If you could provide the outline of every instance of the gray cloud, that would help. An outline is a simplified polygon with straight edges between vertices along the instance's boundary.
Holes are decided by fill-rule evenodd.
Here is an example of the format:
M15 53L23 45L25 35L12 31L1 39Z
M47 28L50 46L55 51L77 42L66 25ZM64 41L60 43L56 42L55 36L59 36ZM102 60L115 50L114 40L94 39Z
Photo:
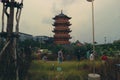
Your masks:
M75 0L62 0L62 4L63 6L67 6L75 3L77 1Z
M53 14L56 14L58 10L57 7L56 3L53 3L52 6L51 10Z
M41 23L44 24L52 24L53 22L52 23L52 18L50 17L44 17L43 19L42 17Z
M52 8L51 11L55 14L59 12L60 12L61 9L65 10L65 9L75 3L77 0L60 0L62 1L55 2L52 4Z

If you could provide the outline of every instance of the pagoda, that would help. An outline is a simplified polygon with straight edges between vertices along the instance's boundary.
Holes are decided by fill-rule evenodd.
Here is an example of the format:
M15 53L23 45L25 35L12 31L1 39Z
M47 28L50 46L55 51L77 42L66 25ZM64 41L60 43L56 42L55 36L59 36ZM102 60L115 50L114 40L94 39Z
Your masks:
M54 35L54 43L57 44L65 45L70 44L69 38L70 40L71 38L69 34L71 31L69 27L71 25L69 21L71 18L71 17L66 16L68 15L63 14L62 10L61 13L58 15L57 15L53 18L55 21L53 25L54 26L55 26L54 30L52 32L56 33Z

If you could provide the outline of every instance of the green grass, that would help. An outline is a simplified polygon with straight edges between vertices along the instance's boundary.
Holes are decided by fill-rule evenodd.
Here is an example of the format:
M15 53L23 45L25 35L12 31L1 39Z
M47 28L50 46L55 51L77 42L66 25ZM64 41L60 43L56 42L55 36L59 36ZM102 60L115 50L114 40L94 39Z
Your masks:
M95 65L95 73L97 73L101 75L101 80L104 80L106 78L108 80L114 80L115 76L114 68L114 64L117 64L115 63L119 61L117 61L112 59L112 62L110 59L106 64L102 63L103 62L99 60L94 62L94 63L88 60L84 60L79 62L75 61L65 61L61 64L60 64L56 61L49 61L45 62L40 60L36 60L32 61L32 63L29 70L28 76L28 80L88 80L87 78L88 74L93 72L93 65ZM57 67L61 67L62 69L60 72L59 70L58 72Z
M78 62L76 61L65 61L61 64L60 64L56 61L49 61L45 62L40 60L38 61L39 60L36 60L32 61L32 62L29 72L29 77L30 79L28 80L55 80L53 79L57 78L57 80L61 79L64 80L83 80L87 79L87 75L91 70L92 72L91 67L92 63L90 61L86 60ZM58 67L61 67L62 70L60 71L57 70ZM96 64L101 63L97 61Z

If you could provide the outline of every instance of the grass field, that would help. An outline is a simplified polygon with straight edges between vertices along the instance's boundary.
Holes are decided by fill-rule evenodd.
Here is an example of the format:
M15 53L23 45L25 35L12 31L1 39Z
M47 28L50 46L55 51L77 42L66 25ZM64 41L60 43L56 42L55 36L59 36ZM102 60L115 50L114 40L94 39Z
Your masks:
M103 62L99 60L97 62L96 60L94 64L92 64L94 63L92 62L87 60L83 60L79 62L77 61L65 61L61 64L60 64L56 61L49 61L45 62L40 60L36 60L32 61L31 67L30 67L28 76L28 80L88 80L88 74L93 72L93 65L94 65L95 65L95 73L97 73L101 75L101 80L115 80L115 77L114 66L111 65L115 64L116 61L112 60L108 61L107 63L103 63Z

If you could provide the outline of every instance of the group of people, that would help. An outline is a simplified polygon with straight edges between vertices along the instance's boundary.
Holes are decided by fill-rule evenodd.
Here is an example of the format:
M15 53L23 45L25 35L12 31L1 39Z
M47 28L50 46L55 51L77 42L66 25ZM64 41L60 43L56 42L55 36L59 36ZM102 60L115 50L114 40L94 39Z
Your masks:
M58 63L62 63L63 61L63 55L62 48L59 52L58 50L58 55L57 60L58 58ZM43 61L47 61L48 59L46 55L45 54L42 58Z
M101 55L101 59L104 63L105 62L108 60L107 54L106 56L104 52L102 56ZM92 54L91 52L89 59L90 57L90 61L93 61L95 59L95 55L96 55L94 51Z
M63 55L62 49L58 51L58 56L57 54L58 58L57 56L58 63L62 63L64 58ZM87 53L87 58L91 61L93 61L95 58L95 52L93 52L90 54L89 52L89 57ZM103 61L106 61L108 58L104 53L101 57L102 62ZM78 51L79 53L79 55L77 55L77 58L80 62L80 51ZM47 61L47 57L45 56L44 55L43 60Z
M58 50L58 62L61 63L62 63L63 59L63 53L61 49L59 52ZM89 57L88 57L90 61L93 61L94 60L96 55L95 51L93 51L93 53L92 51L90 55L89 53ZM105 62L108 60L107 54L106 56L104 52L102 56L101 55L101 59L104 63ZM77 58L80 62L80 50L78 50L79 54L78 56L77 54Z

